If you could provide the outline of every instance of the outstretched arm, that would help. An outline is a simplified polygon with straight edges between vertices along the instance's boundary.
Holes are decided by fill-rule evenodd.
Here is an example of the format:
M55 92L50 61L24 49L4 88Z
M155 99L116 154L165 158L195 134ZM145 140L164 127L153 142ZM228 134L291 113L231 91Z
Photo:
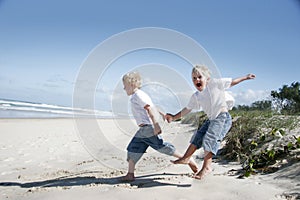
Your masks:
M230 87L234 86L234 85L238 84L243 81L253 79L256 77L254 74L248 74L248 75L234 79L232 81Z
M191 112L191 109L187 109L186 107L184 108L179 112L177 114L173 115L169 113L168 112L165 116L165 119L170 123L171 121L176 120L187 114Z

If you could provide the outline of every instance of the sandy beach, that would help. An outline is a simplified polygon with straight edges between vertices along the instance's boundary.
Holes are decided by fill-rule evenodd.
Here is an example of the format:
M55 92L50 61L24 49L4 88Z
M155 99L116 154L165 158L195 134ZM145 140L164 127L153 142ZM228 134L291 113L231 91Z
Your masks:
M120 182L119 177L124 175L127 171L126 152L126 147L137 128L131 120L99 119L95 120L100 129L92 132L87 128L84 132L73 119L0 119L0 125L1 129L0 140L0 199L27 199L31 200L38 199L117 199L170 199L187 200L201 199L214 200L219 199L230 200L235 199L252 200L264 199L268 200L277 199L287 199L288 194L299 193L299 171L300 167L299 162L270 175L256 175L240 180L234 172L242 167L238 163L213 162L214 171L203 180L196 180L192 178L192 171L185 165L175 165L170 162L173 158L161 154L150 149L148 151L137 165L136 174L137 180L128 184ZM194 127L175 122L170 124L164 123L162 135L165 140L173 143L180 152L184 153L189 143ZM200 149L195 155L196 161L200 168L202 163L202 153Z

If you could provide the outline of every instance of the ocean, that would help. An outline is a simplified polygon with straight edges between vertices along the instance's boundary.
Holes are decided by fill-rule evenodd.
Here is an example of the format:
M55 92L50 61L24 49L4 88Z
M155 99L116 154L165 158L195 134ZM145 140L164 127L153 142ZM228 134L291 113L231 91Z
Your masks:
M112 118L113 116L112 112L106 111L91 110L79 108L75 108L55 105L31 102L19 101L14 100L0 99L0 118L73 118L74 116L79 117L108 118Z

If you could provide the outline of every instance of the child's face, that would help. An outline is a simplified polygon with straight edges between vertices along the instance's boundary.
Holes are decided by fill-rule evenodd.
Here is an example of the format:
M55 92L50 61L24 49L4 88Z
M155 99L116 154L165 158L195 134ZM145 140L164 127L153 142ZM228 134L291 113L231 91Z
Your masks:
M201 92L202 91L206 88L207 83L209 79L210 78L207 78L204 76L199 72L195 73L192 73L192 79L193 83L197 90Z
M133 94L135 89L132 85L125 81L123 81L124 89L129 97L131 95Z

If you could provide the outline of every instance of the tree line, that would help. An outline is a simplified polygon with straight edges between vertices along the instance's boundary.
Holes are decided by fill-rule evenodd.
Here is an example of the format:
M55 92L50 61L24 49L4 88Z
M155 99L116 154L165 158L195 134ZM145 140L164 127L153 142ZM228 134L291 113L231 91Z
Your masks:
M252 110L271 111L275 111L281 114L292 114L290 115L300 114L300 83L298 82L293 82L290 86L286 85L284 85L276 91L271 91L271 100L268 100L256 101L249 106L245 105L239 105L234 107L233 110L243 110L247 111Z

